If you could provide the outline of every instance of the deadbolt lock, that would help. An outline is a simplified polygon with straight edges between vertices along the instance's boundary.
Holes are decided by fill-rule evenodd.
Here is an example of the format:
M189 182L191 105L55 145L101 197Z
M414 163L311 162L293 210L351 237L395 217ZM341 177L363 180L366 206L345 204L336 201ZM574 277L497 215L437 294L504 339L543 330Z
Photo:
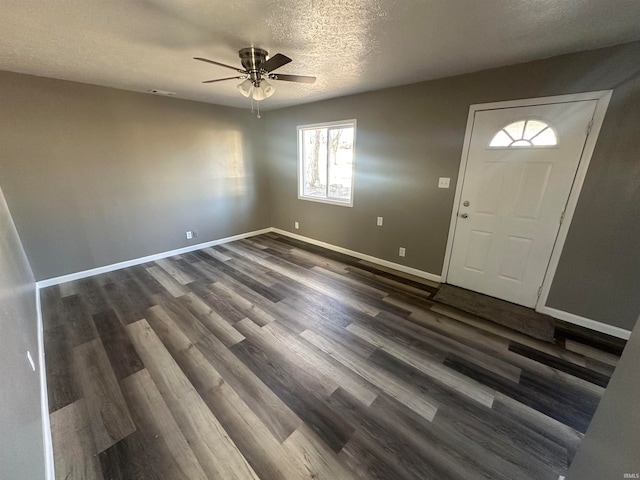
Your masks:
M470 206L470 202L467 200L466 199L463 203L463 206L467 207Z

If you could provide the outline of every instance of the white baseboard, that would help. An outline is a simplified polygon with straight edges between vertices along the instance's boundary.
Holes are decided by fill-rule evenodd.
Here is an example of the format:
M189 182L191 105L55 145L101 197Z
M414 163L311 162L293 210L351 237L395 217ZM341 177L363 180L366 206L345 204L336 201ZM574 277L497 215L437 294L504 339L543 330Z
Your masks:
M629 339L631 332L627 330L573 314L552 308L544 305L541 309L537 310L541 313L546 314L555 318L593 330L627 340Z
M325 248L373 263L390 268L425 279L440 283L441 281L441 276L385 260L365 254L327 243L279 229L274 227L271 230L276 233Z
M43 288L84 278L121 269L164 258L189 252L246 238L265 233L272 232L271 227L224 238L177 249L163 252L143 257L121 262L61 276L39 281L36 284L37 288Z
M43 323L40 298L40 290L36 285L35 295L37 314L38 359L41 395L41 409L43 436L43 441L45 460L45 476L46 480L55 480L55 474L52 438L49 411L48 396L45 361Z

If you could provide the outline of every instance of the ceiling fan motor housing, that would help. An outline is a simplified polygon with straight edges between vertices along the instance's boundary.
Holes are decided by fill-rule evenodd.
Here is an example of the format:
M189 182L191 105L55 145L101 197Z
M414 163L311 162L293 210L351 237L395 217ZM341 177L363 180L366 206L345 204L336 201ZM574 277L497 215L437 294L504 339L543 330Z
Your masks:
M244 48L239 51L239 55L243 67L249 74L249 76L254 85L258 86L262 78L262 73L260 67L267 59L268 55L268 51L258 48L251 47L247 48Z

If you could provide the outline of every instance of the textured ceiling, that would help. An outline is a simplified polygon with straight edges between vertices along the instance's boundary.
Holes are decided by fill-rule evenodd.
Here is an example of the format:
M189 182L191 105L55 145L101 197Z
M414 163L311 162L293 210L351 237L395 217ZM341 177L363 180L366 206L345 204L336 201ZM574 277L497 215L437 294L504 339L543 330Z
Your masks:
M238 49L252 45L291 57L294 61L277 72L318 76L315 85L275 82L277 93L260 104L263 109L275 108L489 68L640 39L640 0L224 0L0 0L0 69L137 91L155 88L175 92L177 97L205 102L248 108L250 102L236 91L238 80L204 85L200 81L234 75L231 70L191 60L196 55L239 66Z

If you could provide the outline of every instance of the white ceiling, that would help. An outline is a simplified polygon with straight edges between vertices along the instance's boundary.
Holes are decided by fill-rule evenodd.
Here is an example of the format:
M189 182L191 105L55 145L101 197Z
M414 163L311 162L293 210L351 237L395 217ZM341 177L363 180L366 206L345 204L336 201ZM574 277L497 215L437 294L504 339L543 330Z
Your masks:
M155 88L175 92L177 97L224 105L249 108L249 101L236 91L237 80L206 85L200 81L234 75L231 70L191 60L196 55L239 66L238 49L252 45L291 57L294 61L277 72L318 76L315 85L276 82L276 94L260 104L263 109L275 108L489 68L640 39L640 0L224 0L0 0L0 69L137 91Z

